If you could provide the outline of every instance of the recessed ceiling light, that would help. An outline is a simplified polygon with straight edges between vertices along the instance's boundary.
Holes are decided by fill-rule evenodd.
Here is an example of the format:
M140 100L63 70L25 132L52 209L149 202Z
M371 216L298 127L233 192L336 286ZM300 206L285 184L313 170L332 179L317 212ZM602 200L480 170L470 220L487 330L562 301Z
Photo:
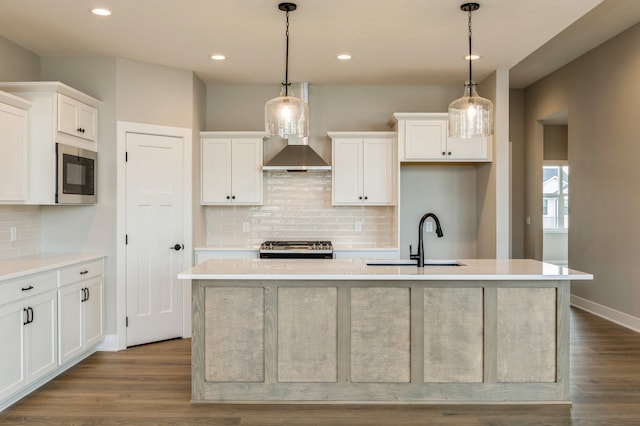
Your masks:
M337 59L344 60L348 60L352 58L353 57L349 54L348 54L344 53L346 54L341 54L337 55Z
M93 8L91 11L93 14L101 16L109 16L111 15L111 11L107 9L103 8Z
M463 59L468 60L476 60L480 58L480 56L479 55L471 54L473 55L468 55Z
M211 59L212 59L216 61L222 61L226 59L226 57L224 55L220 54L213 54L212 56L211 54Z

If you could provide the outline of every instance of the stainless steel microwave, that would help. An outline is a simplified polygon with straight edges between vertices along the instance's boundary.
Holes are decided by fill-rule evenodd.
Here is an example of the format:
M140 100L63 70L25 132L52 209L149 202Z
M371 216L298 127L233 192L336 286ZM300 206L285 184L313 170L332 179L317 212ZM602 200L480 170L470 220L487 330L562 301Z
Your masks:
M97 204L97 152L83 149L65 144L57 143L56 147L57 167L56 204Z

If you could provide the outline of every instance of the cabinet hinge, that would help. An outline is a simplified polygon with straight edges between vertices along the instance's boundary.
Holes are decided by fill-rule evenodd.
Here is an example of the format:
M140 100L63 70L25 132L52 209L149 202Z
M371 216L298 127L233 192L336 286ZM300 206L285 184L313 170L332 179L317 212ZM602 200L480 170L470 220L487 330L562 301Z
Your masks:
M125 324L127 328L128 326L128 315L125 320Z

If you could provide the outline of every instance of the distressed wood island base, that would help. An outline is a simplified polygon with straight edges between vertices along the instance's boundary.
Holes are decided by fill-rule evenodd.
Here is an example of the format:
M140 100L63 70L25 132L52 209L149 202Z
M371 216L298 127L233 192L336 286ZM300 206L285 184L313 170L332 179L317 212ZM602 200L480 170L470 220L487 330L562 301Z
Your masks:
M368 266L361 260L226 260L211 260L179 275L182 279L192 279L192 402L250 402L505 403L569 403L569 310L570 280L593 279L589 274L528 260L462 260L463 266Z

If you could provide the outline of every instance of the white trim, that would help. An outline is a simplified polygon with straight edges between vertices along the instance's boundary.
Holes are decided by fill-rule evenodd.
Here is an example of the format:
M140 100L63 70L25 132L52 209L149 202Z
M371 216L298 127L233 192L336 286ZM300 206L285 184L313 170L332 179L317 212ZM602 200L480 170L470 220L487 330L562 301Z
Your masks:
M124 238L126 231L126 176L125 167L126 133L141 133L182 138L184 142L183 161L183 233L185 246L183 268L187 270L192 264L193 243L192 238L192 147L193 143L192 129L121 121L117 121L117 128L117 233L119 240L116 259L117 267L116 308L116 341L113 347L117 350L126 349L126 254L124 242ZM191 331L191 305L190 301L191 287L186 282L183 291L183 310L184 314L183 329L183 337L190 337Z
M571 294L571 305L575 307L610 321L636 332L640 332L640 318L628 314L588 300Z
M119 350L118 345L117 334L110 334L105 336L102 342L97 346L96 351L103 351L114 352Z

